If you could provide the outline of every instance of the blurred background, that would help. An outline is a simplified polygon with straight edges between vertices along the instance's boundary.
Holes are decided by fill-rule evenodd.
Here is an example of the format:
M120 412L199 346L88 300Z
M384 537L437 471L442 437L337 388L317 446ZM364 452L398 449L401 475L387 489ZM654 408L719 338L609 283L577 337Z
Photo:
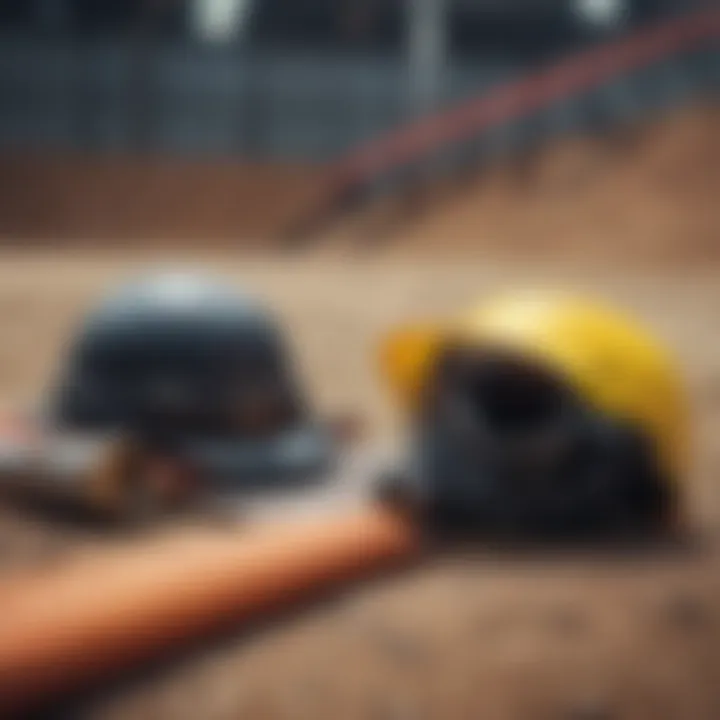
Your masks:
M601 154L626 149L648 122L655 125L690 104L708 107L715 103L720 82L717 19L712 3L691 0L277 0L0 0L0 172L0 233L6 238L136 239L253 241L318 236L349 215L372 208L371 234L388 231L405 233L408 220L446 203L448 194L475 186L476 177L506 158L515 159L520 180L543 184L527 170L543 164L536 157L568 137L604 138ZM468 215L450 234L506 235L492 215L507 216L508 207L489 212L481 227ZM569 185L576 186L575 173L598 175L597 161L587 163L588 147L583 148L583 171L571 167ZM695 117L688 132L695 137L701 124ZM694 229L707 240L709 228Z

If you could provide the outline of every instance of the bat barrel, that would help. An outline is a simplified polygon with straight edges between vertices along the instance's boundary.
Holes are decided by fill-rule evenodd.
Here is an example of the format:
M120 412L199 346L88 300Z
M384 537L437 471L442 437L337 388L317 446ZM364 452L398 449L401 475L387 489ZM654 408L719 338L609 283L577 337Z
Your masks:
M49 569L44 574L14 577L0 584L0 712L4 717L71 691L81 690L111 674L119 673L228 626L242 625L397 563L409 560L421 546L413 525L400 516L372 508L356 516L287 527L279 531L266 528L239 533L206 533L137 544L77 559L70 565Z

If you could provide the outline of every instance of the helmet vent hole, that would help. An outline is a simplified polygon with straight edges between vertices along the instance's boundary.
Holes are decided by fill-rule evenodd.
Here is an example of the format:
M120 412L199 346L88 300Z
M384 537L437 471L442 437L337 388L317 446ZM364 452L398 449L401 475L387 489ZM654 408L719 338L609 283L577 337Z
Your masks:
M474 372L470 373L467 386L469 400L476 414L497 434L522 434L546 427L558 419L565 405L565 392L560 382L545 372L526 363L505 359L489 359L480 363Z
M524 436L556 426L565 413L568 403L568 391L564 383L548 371L520 358L461 352L447 356L441 366L436 389L439 393L442 407L464 407L466 416L470 416L476 424L497 437L512 436Z

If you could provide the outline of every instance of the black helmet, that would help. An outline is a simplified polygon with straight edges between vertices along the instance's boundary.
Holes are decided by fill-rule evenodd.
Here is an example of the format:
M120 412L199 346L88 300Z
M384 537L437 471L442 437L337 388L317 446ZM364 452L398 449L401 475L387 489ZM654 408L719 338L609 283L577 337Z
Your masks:
M165 273L135 280L113 293L86 319L70 350L50 412L53 423L61 429L80 431L123 431L180 439L195 438L246 437L280 430L298 421L304 412L274 317L254 301L213 280L183 273Z

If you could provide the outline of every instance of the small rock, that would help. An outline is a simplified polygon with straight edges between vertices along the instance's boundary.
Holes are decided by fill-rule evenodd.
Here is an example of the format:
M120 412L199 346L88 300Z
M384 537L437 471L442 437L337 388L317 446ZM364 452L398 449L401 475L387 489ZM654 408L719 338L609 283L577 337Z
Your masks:
M548 619L550 624L553 629L564 635L579 635L587 626L587 619L578 609L565 607L566 608L557 608L551 611Z
M677 595L670 598L667 602L664 608L664 617L671 624L682 629L689 630L694 630L702 628L706 626L709 620L709 613L707 608L701 600L693 596L685 595Z
M425 662L428 656L427 648L418 639L389 628L376 628L372 633L372 642L384 656L402 665L417 665Z
M578 702L561 715L562 720L614 720L617 716L617 714L607 699L599 698L589 698Z
M368 720L426 720L427 715L418 707L414 703L388 699L379 699L371 704L367 716Z

